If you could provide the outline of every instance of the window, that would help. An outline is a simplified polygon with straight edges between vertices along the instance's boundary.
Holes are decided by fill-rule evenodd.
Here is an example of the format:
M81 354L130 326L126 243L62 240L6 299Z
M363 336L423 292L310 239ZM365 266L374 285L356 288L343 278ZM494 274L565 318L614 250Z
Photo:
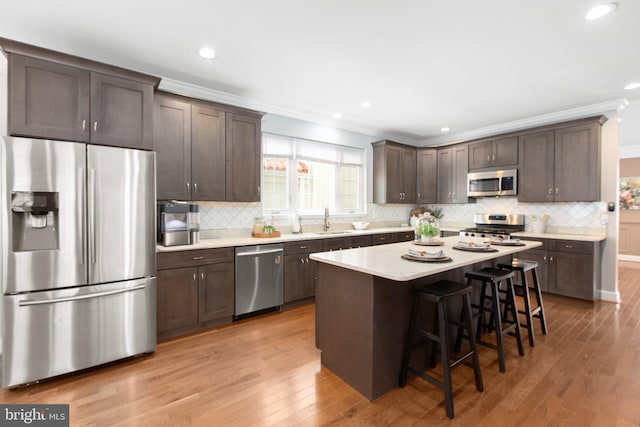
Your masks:
M297 211L303 214L323 214L324 208L328 207L333 214L365 214L364 173L364 150L360 149L265 133L263 133L262 212L268 215L288 214Z

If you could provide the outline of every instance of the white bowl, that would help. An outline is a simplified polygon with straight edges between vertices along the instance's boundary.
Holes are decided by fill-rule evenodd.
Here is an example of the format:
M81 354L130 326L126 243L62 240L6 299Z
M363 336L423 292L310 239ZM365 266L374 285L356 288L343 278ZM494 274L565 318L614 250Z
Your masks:
M370 223L361 221L359 222L353 222L352 225L356 230L365 230L368 228L369 224Z

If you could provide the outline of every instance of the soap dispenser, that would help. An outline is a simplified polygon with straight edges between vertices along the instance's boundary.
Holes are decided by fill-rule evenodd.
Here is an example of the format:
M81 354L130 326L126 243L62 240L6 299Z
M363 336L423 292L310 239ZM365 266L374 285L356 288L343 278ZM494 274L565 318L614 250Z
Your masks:
M293 216L292 231L295 234L302 233L300 221L300 217L298 213L299 212L295 212Z

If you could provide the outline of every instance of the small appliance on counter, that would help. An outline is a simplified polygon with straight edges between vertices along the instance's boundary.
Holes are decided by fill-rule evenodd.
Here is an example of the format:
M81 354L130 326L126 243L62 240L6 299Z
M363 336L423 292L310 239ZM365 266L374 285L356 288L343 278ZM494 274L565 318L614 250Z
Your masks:
M185 202L172 201L168 202L158 202L158 217L157 225L158 231L158 242L164 246L192 245L199 242L199 206L196 204L190 204Z

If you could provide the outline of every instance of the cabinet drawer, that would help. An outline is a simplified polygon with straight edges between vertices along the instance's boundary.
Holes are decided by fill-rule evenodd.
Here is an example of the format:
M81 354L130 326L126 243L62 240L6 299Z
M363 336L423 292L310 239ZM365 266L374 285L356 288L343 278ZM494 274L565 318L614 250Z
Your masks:
M383 233L379 234L376 234L372 236L372 243L373 245L377 245L393 243L395 242L395 238L394 233Z
M234 261L234 247L222 248L178 251L174 252L163 252L157 254L157 270L203 265Z
M320 239L316 240L310 240L290 242L284 242L284 254L287 255L293 254L304 253L322 252L323 246L323 241Z
M542 246L536 248L534 249L541 250L545 250L550 249L550 242L552 242L548 239L538 238L533 238L529 237L523 238L515 236L512 238L516 238L525 241L537 241L542 243Z
M594 243L585 241L558 240L551 241L550 249L557 251L577 253L592 254L594 253Z
M413 230L412 231L400 232L395 233L395 241L398 242L413 241L415 237L415 234Z
M349 247L352 248L364 247L371 246L372 243L371 236L364 235L362 236L354 236L350 238L350 243Z

